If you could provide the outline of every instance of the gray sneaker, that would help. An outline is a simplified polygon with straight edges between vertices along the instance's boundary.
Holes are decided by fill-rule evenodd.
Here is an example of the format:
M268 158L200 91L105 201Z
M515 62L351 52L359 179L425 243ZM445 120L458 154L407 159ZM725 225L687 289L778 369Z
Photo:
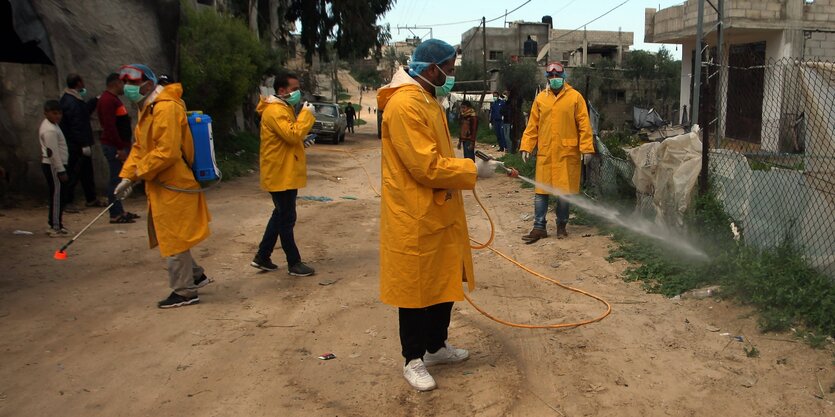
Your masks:
M423 361L426 366L430 366L442 364L448 364L460 362L465 360L469 357L469 353L467 350L454 347L448 343L445 343L445 346L441 348L435 353L428 353L424 354Z
M303 277L310 276L315 274L315 270L307 265L300 261L290 267L288 271L289 275Z

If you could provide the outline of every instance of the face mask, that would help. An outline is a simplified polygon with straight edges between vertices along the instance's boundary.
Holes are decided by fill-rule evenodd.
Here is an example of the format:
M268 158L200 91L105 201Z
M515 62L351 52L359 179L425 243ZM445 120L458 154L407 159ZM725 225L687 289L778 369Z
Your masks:
M298 104L300 102L301 98L301 92L300 90L296 90L291 93L286 97L284 99L289 105L294 106Z
M428 83L432 85L435 89L435 97L443 97L448 95L451 91L455 83L455 76L450 76L443 72L437 64L436 66L439 70L445 77L445 82L440 86L438 86L428 80L421 75L417 75Z
M78 90L78 92L80 96L82 99L86 97L87 95L87 89L85 88L81 88L83 89Z
M560 77L555 78L549 79L549 85L551 89L557 90L563 87L564 83L564 79Z
M140 92L141 86L126 84L123 89L124 94L126 98L132 102L137 103L145 97Z

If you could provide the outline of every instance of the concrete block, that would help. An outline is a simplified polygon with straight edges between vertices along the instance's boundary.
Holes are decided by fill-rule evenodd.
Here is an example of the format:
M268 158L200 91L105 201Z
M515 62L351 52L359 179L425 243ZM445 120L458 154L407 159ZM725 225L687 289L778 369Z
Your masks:
M812 32L811 36L811 40L816 41L822 41L827 39L827 33L823 32Z
M822 48L809 48L809 50L811 54L811 56L816 57L822 57L826 55L827 51L826 49Z

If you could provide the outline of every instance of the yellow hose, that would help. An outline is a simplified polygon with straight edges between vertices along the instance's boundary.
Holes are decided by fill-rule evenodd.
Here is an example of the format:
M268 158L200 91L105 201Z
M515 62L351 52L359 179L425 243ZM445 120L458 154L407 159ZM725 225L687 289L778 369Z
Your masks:
M479 313L496 322L511 327L533 329L552 329L573 328L598 322L607 317L612 311L611 305L601 297L583 290L566 285L533 270L506 255L492 246L495 235L495 226L491 216L479 198L474 189L473 194L476 201L486 215L490 225L490 235L488 240L482 243L472 238L469 239L474 243L471 248L477 250L488 249L525 271L541 279L573 292L581 294L599 301L606 306L606 311L598 317L580 322L536 325L515 323L501 319L487 312L480 307L464 292L464 297ZM363 170L367 176L370 187L378 197L382 195L374 186L372 178L362 162L356 157L352 151L340 149L317 148L317 150L346 153L351 156Z

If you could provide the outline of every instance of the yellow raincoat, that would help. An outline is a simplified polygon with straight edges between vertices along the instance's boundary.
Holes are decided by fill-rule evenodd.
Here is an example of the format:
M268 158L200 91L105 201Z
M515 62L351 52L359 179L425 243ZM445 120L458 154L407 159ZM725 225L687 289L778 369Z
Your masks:
M455 157L444 110L437 101L404 71L400 70L389 85L378 91L378 108L383 109L382 128L382 193L380 230L381 300L385 303L402 308L421 308L445 302L463 300L462 280L466 280L471 291L474 287L473 267L461 189L474 189L477 173L473 160Z
M310 111L302 110L297 118L294 109L283 100L271 96L267 98L262 98L256 109L261 116L260 143L260 171L261 187L266 191L275 192L302 188L306 186L306 160L303 142L313 125L315 120L314 116Z
M185 103L181 100L182 86L178 82L158 89L155 98L151 97L141 110L135 133L136 140L119 176L133 181L144 180L148 203L148 230L151 249L159 244L161 256L165 257L184 252L208 237L210 233L208 225L210 218L204 193L183 193L164 188L162 184L183 189L200 189L190 167L194 160L194 146L187 119Z
M585 101L581 94L566 82L556 97L549 87L538 94L532 106L530 117L519 150L529 152L538 146L536 161L536 181L550 185L568 194L575 194L579 192L581 165L581 154L595 153L591 127ZM549 194L538 188L534 191L539 194Z

